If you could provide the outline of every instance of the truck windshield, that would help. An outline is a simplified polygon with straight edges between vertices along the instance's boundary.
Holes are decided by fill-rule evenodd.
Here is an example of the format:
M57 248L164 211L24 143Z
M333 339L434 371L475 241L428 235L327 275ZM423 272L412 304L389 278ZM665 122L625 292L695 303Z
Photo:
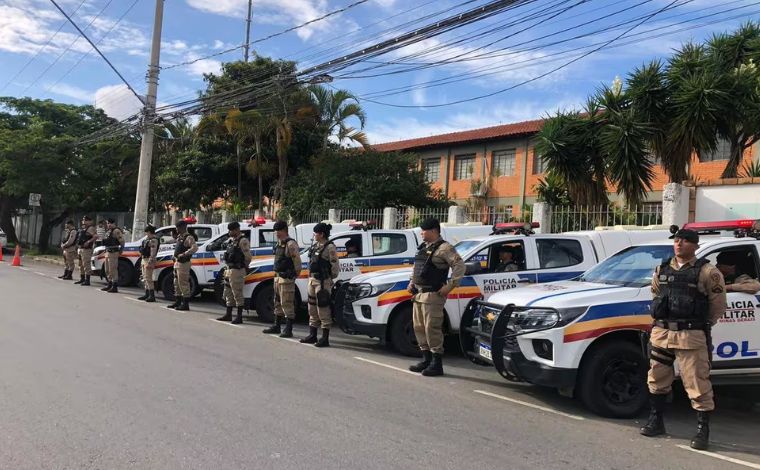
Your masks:
M466 258L466 254L472 249L481 243L478 241L462 241L457 243L454 247L457 252L462 258Z
M592 268L581 276L579 280L587 282L607 284L629 287L643 287L651 284L652 276L656 267L661 264L667 259L673 256L673 249L671 245L645 245L630 247L614 255Z

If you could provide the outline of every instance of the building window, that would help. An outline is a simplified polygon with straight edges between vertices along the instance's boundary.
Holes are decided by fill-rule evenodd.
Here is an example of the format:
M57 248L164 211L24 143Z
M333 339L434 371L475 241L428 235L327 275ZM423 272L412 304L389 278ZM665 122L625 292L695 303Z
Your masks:
M542 174L546 172L546 163L544 159L534 150L533 155L533 174L535 175Z
M492 174L494 176L514 176L515 172L516 153L514 149L509 150L493 151Z
M454 173L454 180L462 180L471 179L474 173L475 161L475 157L474 153L469 155L465 155L455 156Z
M433 183L438 181L440 177L440 160L438 159L435 160L431 159L429 160L424 160L423 164L425 180L430 183Z
M699 156L699 162L710 162L715 161L730 160L731 143L724 139L719 138L717 142L716 148L714 152L707 152L704 154Z

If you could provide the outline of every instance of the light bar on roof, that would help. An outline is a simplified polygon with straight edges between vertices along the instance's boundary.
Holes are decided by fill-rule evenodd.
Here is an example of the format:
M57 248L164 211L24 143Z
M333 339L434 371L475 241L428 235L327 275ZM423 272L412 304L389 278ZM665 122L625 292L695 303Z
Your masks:
M528 223L526 222L511 222L509 223L498 223L494 225L494 230L510 230L524 228L522 229L533 228L539 228L540 224L537 222Z
M737 230L744 229L748 230L753 228L758 221L754 219L740 219L736 220L719 221L703 222L698 222L688 223L683 226L683 229L688 229L700 232L701 231Z

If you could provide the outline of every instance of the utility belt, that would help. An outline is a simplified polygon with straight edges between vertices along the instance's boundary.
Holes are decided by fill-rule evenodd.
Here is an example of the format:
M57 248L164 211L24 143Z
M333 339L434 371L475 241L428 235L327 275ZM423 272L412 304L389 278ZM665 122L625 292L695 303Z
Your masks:
M658 327L672 331L693 330L704 330L708 325L708 323L704 321L694 320L656 320L653 324Z
M114 246L116 247L106 247L106 252L111 253L120 252L121 250L122 249L118 246Z
M419 293L429 293L438 292L443 286L437 288L433 287L424 287L416 286Z
M315 279L321 281L331 281L332 279L330 275L323 274L321 273L317 273L311 272L309 275L310 278Z

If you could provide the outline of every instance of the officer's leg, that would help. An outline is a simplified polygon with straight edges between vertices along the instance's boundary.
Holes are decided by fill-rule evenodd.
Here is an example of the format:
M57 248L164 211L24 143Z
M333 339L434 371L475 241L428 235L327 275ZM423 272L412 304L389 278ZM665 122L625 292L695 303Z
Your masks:
M419 301L422 294L418 294L413 297L412 303L413 307L412 317L414 333L423 355L422 361L416 364L409 366L409 370L413 372L421 372L429 366L432 360L432 353L429 348L425 331L425 316L424 305Z
M282 280L276 276L273 282L273 305L274 323L262 332L266 334L281 334L281 329L282 318L284 315L281 300L281 293Z
M81 284L83 281L84 283L85 275L84 267L81 254L81 250L77 250L77 260L79 264L79 269L80 279L74 284Z
M155 286L153 278L154 272L154 268L145 263L144 265L144 275L145 285L148 290L148 297L145 302L155 302Z
M332 322L332 313L331 304L328 300L327 304L320 305L318 300L318 312L322 329L322 335L318 342L314 345L318 347L329 347L329 335ZM317 287L317 292L325 291L329 293L332 287L332 281L325 281Z
M422 375L429 376L436 376L443 375L442 359L443 355L443 308L445 299L435 292L429 294L428 303L425 304L425 334L427 338L429 348L432 354L432 360L428 367L422 371Z
M150 289L148 280L147 279L147 262L142 258L140 263L141 269L141 276L143 280L144 288L144 294L136 299L140 300L147 300L149 296Z
M706 346L699 349L677 351L677 358L684 387L691 401L692 406L697 412L697 432L691 443L691 447L702 450L708 448L709 438L709 416L714 407L713 392L709 375L710 371L709 354Z
M187 262L185 263L181 263L178 272L178 283L181 294L181 304L175 309L183 311L189 310L189 305L188 305L191 294L189 280L191 263Z
M108 292L113 293L118 293L118 266L119 254L118 252L108 253L110 275L111 287Z
M232 313L234 306L234 299L232 298L232 294L230 284L230 278L229 278L231 269L227 268L229 269L225 269L223 276L223 299L225 303L226 309L225 315L221 317L217 318L217 321L232 321Z
M90 286L90 280L92 272L91 264L92 250L90 249L84 249L82 252L82 259L84 267L85 273L85 278L81 285L84 286Z
M233 300L233 302L237 308L237 314L235 319L230 323L239 324L243 323L242 314L244 306L243 295L243 288L245 272L245 269L233 269L230 274L230 289Z
M309 335L299 341L301 342L311 344L316 343L317 339L317 331L320 325L319 315L317 307L316 296L316 287L320 282L312 278L309 278L307 286L307 296L309 320Z
M664 418L664 408L667 396L672 389L672 383L674 379L673 363L677 353L673 350L650 345L650 367L648 373L647 381L649 390L650 412L648 421L640 430L640 434L650 437L660 435L665 433Z
M167 305L167 308L175 309L181 305L182 301L180 288L179 277L179 262L175 262L173 268L172 277L173 275L173 283L174 295L175 299L172 304Z
M281 308L285 317L285 327L280 336L286 338L292 337L292 329L295 316L295 282L282 282L280 286L280 294Z

